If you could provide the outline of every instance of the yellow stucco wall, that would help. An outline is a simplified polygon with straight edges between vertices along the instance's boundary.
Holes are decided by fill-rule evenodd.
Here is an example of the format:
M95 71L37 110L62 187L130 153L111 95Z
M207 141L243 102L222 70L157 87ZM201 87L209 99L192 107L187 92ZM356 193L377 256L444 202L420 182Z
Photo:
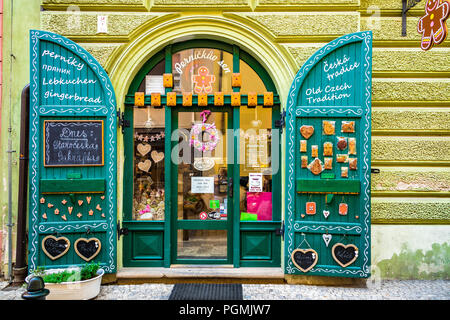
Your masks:
M375 238L395 231L396 224L406 226L404 240L406 246L414 241L414 233L408 233L407 225L440 225L434 230L429 228L425 231L436 234L420 246L414 245L415 250L430 250L433 244L448 244L450 240L450 167L450 40L426 52L420 49L421 35L416 32L417 21L424 11L422 2L408 13L406 38L401 36L401 0L168 0L42 0L44 11L40 12L41 29L51 31L68 37L85 47L107 69L116 91L118 107L122 105L128 86L142 65L155 53L174 40L189 36L196 38L212 38L239 44L245 51L252 52L273 78L284 104L293 76L309 56L328 42L344 34L366 30L373 30L373 77L372 166L381 170L380 174L372 176L372 220ZM97 15L108 15L108 34L96 34ZM122 181L123 143L119 135L118 181ZM122 215L122 184L118 183L118 216ZM377 263L377 251L383 239L373 239L374 263ZM382 228L387 223L395 228Z

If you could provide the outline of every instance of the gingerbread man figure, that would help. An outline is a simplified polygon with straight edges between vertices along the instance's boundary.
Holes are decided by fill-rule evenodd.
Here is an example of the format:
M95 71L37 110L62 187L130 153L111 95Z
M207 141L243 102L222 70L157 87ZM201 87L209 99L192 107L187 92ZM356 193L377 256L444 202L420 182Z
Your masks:
M429 50L433 45L433 43L438 44L442 43L445 39L447 35L447 30L446 19L448 18L450 10L450 2L446 0L426 0L425 7L425 11L426 15L421 18L418 22L417 31L422 34L421 48L424 50Z
M215 76L209 74L209 69L204 66L203 66L198 69L198 75L194 75L192 76L192 80L194 83L194 89L195 93L199 94L200 93L204 90L206 94L212 91L212 85L215 81Z

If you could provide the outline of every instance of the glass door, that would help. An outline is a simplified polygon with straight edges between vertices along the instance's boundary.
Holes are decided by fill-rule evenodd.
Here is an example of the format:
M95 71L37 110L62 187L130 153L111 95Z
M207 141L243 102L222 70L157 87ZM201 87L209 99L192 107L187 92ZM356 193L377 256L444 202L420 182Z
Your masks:
M176 195L172 195L173 234L172 261L176 264L230 264L232 260L232 196L232 155L231 151L232 145L228 143L228 129L232 129L231 111L212 106L212 108L190 108L188 112L178 108L173 113L174 131L172 135L172 141L176 143L173 149L172 158L174 177Z

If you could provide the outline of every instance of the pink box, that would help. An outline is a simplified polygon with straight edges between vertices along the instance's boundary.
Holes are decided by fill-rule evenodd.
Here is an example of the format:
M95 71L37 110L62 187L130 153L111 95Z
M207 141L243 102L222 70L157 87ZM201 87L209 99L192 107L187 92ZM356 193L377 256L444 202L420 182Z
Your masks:
M252 213L257 213L258 217L258 220L272 220L272 192L247 192L247 212Z

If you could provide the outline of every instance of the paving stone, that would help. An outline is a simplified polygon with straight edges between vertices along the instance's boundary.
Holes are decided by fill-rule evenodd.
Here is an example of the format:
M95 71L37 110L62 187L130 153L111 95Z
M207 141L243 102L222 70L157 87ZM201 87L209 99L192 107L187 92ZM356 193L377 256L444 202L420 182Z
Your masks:
M273 284L243 284L243 296L244 300L418 300L450 300L450 281L446 280L391 280L387 281L385 280L366 288L334 287L303 285ZM174 284L141 284L139 285L103 285L96 300L168 300ZM21 300L21 294L25 291L25 287L21 287L9 288L7 282L0 282L0 300Z

